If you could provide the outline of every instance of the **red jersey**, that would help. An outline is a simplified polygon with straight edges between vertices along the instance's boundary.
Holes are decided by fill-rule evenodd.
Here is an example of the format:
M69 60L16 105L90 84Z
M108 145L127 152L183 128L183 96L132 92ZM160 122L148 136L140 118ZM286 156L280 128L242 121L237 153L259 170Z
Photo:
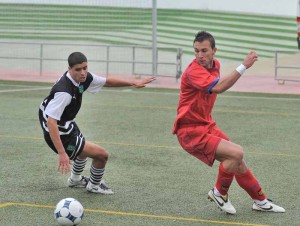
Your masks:
M216 85L220 78L219 76L220 72L220 65L219 60L213 59L213 66L211 69L207 69L196 62L196 59L194 59L184 72L181 79L180 96L177 111L177 116L174 125L173 130L173 134L176 134L177 130L182 126L191 126L196 125L211 126L215 125L215 121L212 118L211 114L217 95L216 93L211 93L211 89Z

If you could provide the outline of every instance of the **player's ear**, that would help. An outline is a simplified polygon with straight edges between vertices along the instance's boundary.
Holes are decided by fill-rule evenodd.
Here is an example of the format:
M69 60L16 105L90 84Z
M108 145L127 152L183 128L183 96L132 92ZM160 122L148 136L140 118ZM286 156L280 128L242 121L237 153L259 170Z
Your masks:
M217 49L218 48L213 48L213 55L216 53Z

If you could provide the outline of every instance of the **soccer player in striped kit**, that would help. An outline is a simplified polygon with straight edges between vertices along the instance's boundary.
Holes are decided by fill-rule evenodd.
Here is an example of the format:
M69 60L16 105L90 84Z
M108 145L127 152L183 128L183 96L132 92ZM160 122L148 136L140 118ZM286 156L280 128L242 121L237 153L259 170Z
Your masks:
M183 149L209 166L213 165L215 160L220 162L218 175L215 186L208 194L209 199L215 202L220 209L230 214L236 214L236 210L229 200L228 193L231 184L234 178L237 182L250 196L254 202L252 206L253 210L273 212L285 212L285 209L276 205L267 199L258 181L247 166L244 157L243 148L239 145L232 142L229 139L217 126L211 115L214 104L218 93L221 93L229 89L240 78L247 68L250 68L258 58L257 52L252 51L246 56L242 64L232 71L229 75L220 77L220 62L213 57L217 50L214 37L209 32L201 31L196 34L194 41L194 50L195 58L187 67L181 78L180 97L177 110L177 115L172 132L177 135L178 140Z
M70 171L70 160L73 160L71 175L68 179L68 187L86 187L87 191L100 194L113 194L112 189L107 186L102 178L103 178L106 163L108 159L108 152L103 148L91 142L86 140L74 120L81 107L83 93L86 91L90 93L94 93L99 92L102 87L120 87L131 86L137 88L145 87L146 84L151 82L156 79L152 76L142 80L129 81L98 76L92 73L88 72L88 65L86 56L79 52L75 52L69 55L68 62L69 66L68 69L53 86L49 94L40 105L39 112L39 119L43 132L45 141L52 150L58 154L58 169L61 173L66 174ZM85 167L88 157L92 159L89 178L81 175Z

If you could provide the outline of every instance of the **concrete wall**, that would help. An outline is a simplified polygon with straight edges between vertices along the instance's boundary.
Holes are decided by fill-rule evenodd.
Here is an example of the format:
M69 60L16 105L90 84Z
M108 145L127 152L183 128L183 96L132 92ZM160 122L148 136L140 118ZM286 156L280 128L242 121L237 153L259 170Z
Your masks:
M158 8L188 9L203 10L203 9L230 12L237 12L248 13L261 14L283 16L297 16L297 4L300 0L157 0L157 4ZM0 2L11 3L25 3L48 4L62 4L85 5L93 5L114 6L137 7L152 7L152 0L0 0Z

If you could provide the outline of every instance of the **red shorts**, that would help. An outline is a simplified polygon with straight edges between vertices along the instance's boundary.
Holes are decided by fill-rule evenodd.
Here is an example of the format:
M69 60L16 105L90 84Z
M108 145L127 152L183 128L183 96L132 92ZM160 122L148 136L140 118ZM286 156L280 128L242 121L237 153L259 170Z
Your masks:
M203 126L192 126L190 127L183 127L178 129L177 133L177 137L180 144L185 151L197 158L206 164L212 166L215 160L215 155L217 147L222 139L229 141L229 138L216 126L210 128Z

